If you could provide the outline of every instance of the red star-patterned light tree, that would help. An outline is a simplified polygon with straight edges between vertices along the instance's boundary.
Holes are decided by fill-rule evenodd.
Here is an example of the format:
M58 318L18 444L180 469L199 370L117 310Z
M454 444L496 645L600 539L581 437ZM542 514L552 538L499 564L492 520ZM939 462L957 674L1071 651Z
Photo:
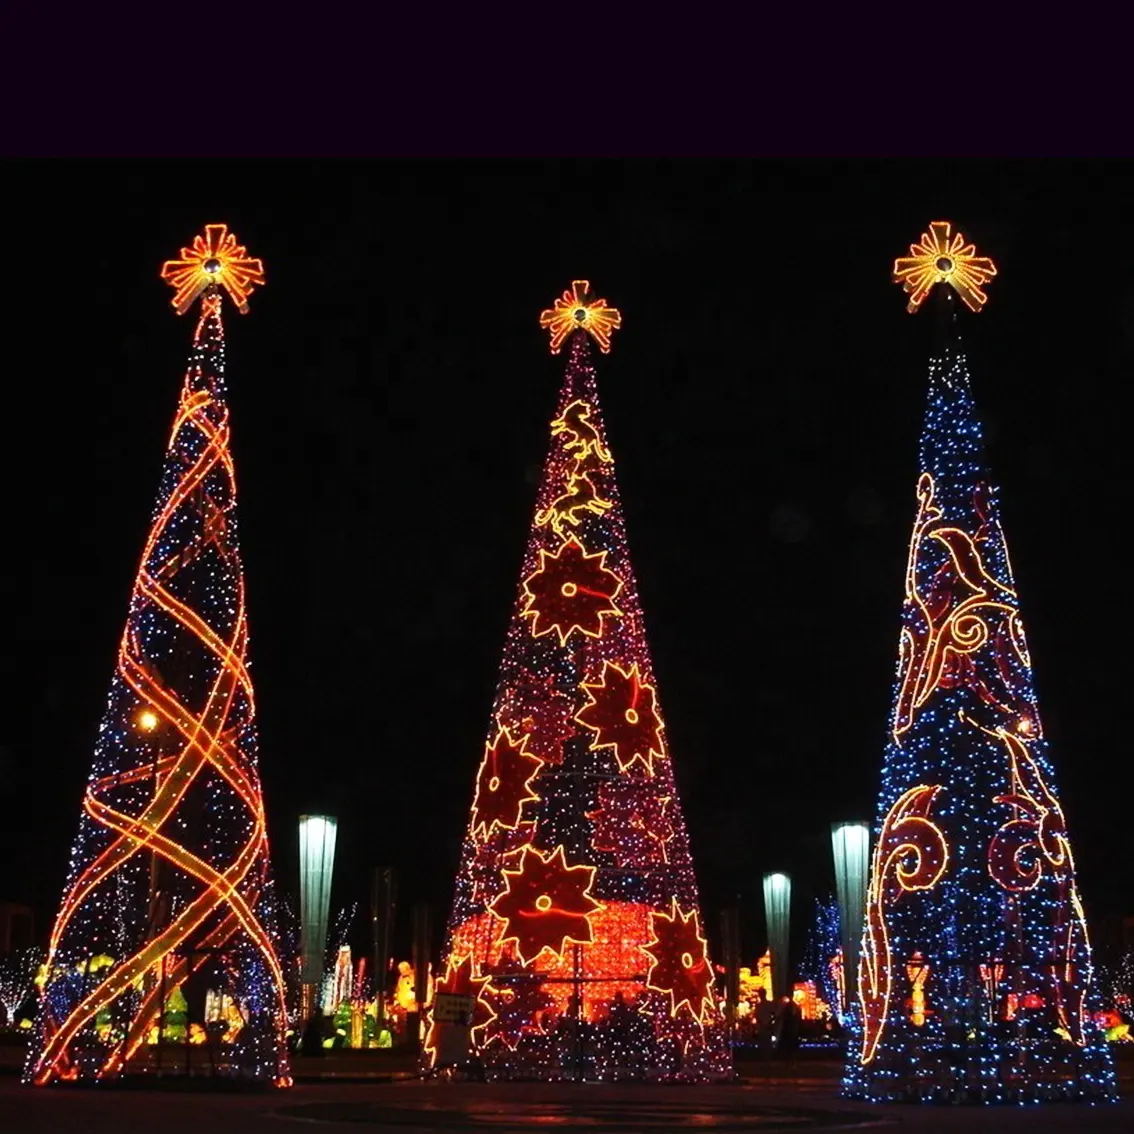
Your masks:
M551 335L552 352L568 351L566 373L551 427L550 444L474 796L446 944L445 968L465 1005L445 999L448 1021L430 1019L426 1066L441 1066L440 1052L462 1051L491 1078L524 1078L705 1080L730 1074L730 1063L662 717L591 362L592 341L606 354L622 316L577 280L540 320Z

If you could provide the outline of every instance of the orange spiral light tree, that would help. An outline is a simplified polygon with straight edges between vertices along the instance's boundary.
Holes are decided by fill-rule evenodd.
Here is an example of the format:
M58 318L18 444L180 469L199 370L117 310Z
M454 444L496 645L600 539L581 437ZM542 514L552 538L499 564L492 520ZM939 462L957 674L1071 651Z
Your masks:
M168 445L153 521L142 553L61 904L51 936L37 1031L29 1052L26 1079L37 1085L190 1069L286 1085L284 981L274 941L268 843L257 762L254 694L247 658L248 632L243 573L237 539L235 482L224 380L223 293L245 312L250 291L264 281L261 261L249 258L224 225L212 225L161 272L177 293L173 305L180 314L201 300L192 350Z

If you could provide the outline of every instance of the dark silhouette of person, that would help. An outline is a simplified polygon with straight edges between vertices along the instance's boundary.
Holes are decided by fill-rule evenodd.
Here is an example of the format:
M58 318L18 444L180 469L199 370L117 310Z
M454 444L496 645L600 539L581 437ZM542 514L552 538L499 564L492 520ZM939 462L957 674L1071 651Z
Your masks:
M801 1017L799 1007L795 1003L791 996L783 996L777 1014L778 1033L777 1042L777 1052L783 1058L792 1060L799 1046Z

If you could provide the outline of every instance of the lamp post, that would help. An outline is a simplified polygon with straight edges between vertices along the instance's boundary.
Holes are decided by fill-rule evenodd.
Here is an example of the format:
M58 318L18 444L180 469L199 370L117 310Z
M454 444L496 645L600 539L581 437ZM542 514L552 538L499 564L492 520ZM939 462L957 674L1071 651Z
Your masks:
M862 821L832 823L832 845L840 923L840 934L843 960L844 1012L849 1014L857 995L858 962L865 915L866 895L869 877L870 835L869 823Z
M322 977L337 829L337 821L333 817L304 815L299 820L300 863L301 969L302 1000L301 1014L304 1021L309 1020L317 1008Z
M788 875L777 872L764 875L763 882L764 904L769 948L771 956L773 997L777 1002L784 996L790 996L792 991L789 949L790 935L790 906L791 882Z

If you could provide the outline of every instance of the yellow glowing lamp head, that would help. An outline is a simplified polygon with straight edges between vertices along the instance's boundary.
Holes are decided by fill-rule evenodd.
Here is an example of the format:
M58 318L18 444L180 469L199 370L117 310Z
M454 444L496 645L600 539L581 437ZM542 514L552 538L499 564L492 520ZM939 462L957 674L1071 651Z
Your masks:
M241 314L248 311L248 297L254 288L265 283L262 261L248 257L246 248L238 244L235 235L228 231L225 224L207 224L204 233L196 235L191 246L181 249L180 258L163 263L161 275L176 291L172 304L178 313L184 315L203 291L214 285L224 287Z
M138 721L138 725L144 732L151 732L157 727L159 720L156 714L150 710L144 710L139 714Z
M551 353L557 354L570 334L577 330L585 331L593 337L602 353L608 353L610 349L610 334L621 326L621 314L617 309L607 306L606 300L591 297L589 280L574 280L569 289L555 300L553 308L541 312L539 321L541 327L550 331L551 337L550 345Z
M973 312L980 311L988 299L981 286L997 275L997 269L989 257L976 256L975 244L965 242L961 232L952 233L951 221L933 221L929 226L929 233L922 233L921 242L910 245L910 255L894 261L893 278L911 296L906 309L911 313L916 312L935 285L944 283L952 288Z

